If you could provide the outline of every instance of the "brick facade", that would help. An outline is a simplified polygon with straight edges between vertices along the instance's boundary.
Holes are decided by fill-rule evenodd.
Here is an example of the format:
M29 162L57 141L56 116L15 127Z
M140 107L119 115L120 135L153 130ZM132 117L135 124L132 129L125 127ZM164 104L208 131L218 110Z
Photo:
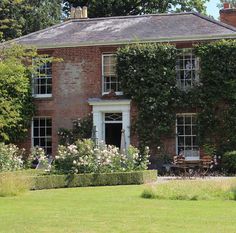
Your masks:
M65 128L69 129L72 128L72 120L79 118L83 118L92 112L92 108L88 103L88 98L102 98L102 53L113 53L117 50L118 46L91 46L89 47L61 48L46 50L39 50L39 54L48 54L54 57L63 59L62 61L53 63L52 68L52 97L48 98L35 98L36 112L36 116L52 117L52 141L53 153L55 156L58 144L58 137L57 133L60 128ZM164 144L172 154L175 154L175 137L164 140ZM131 104L131 110L130 114L131 118L131 127L137 113L137 110L134 104ZM20 145L29 150L31 146L31 131L30 129L28 139ZM137 135L134 135L131 131L131 144L138 146L138 140ZM191 47L193 43L178 43L176 48L182 48Z

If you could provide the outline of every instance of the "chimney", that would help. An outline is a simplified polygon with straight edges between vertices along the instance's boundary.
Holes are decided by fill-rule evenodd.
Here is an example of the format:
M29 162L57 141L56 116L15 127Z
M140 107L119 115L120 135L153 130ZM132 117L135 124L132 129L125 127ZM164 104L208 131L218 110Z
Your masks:
M71 8L70 18L73 19L84 19L88 18L87 8L85 5L83 8L79 7L76 8L72 7Z
M220 21L222 22L230 25L236 27L236 8L232 8L230 4L226 2L223 5L224 8L220 10Z
M82 9L82 12L83 18L88 18L87 7L85 5Z

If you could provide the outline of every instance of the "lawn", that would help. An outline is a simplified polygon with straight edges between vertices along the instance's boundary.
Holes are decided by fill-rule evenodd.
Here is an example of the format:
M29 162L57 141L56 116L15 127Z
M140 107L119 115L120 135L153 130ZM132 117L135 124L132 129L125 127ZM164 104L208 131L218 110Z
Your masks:
M0 232L9 233L23 233L32 232L59 233L63 232L68 233L76 232L91 233L133 232L150 233L180 232L213 233L236 233L236 201L186 201L147 199L141 198L140 196L144 188L143 186L112 186L110 187L93 187L36 191L29 192L21 196L0 198Z

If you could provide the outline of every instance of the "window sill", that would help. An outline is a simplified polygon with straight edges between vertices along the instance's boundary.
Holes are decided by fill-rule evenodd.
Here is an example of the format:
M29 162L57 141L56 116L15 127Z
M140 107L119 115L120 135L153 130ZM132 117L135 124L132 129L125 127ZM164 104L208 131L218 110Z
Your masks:
M123 92L115 92L115 94L119 96L123 95ZM107 95L111 92L102 92L102 95Z
M52 97L52 94L45 94L39 95L41 94L37 95L33 95L32 94L33 98L37 99L41 99L50 98Z

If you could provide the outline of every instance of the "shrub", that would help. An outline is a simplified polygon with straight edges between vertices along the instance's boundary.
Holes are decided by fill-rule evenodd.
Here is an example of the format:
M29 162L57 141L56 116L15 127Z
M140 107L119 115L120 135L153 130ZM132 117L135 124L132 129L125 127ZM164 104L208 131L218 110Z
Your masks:
M31 181L30 177L27 177L18 173L19 174L15 173L8 172L6 173L0 173L0 195L1 197L10 196L15 196L23 193L30 189L31 185Z
M23 162L22 158L24 151L25 150L21 150L15 145L11 144L7 145L3 143L0 143L0 172L2 171L6 171L17 170L23 168Z
M96 148L92 140L88 139L82 139L84 140L79 140L74 144L67 146L59 146L58 152L58 156L56 156L55 166L56 170L65 173L72 173L76 174L85 173L102 173L123 171L142 170L147 169L149 154L149 149L146 147L143 154L141 155L139 150L131 145L125 153L120 153L118 148L114 146L102 144L101 142Z
M115 185L123 185L140 184L152 182L156 181L157 176L157 172L154 170L147 171L123 172L112 173L90 174L81 174L59 175L52 175L38 176L34 177L34 184L32 185L32 189L50 189L55 188L78 187L94 186Z
M236 174L236 151L229 151L231 152L227 152L223 155L222 160L222 168L229 174Z
M203 180L199 181L195 180L193 181L189 180L181 181L180 180L176 181L171 181L157 185L152 185L146 186L141 195L144 198L159 199L182 200L210 200L215 199L232 200L236 200L236 179L228 179L226 180L214 180L209 181Z

